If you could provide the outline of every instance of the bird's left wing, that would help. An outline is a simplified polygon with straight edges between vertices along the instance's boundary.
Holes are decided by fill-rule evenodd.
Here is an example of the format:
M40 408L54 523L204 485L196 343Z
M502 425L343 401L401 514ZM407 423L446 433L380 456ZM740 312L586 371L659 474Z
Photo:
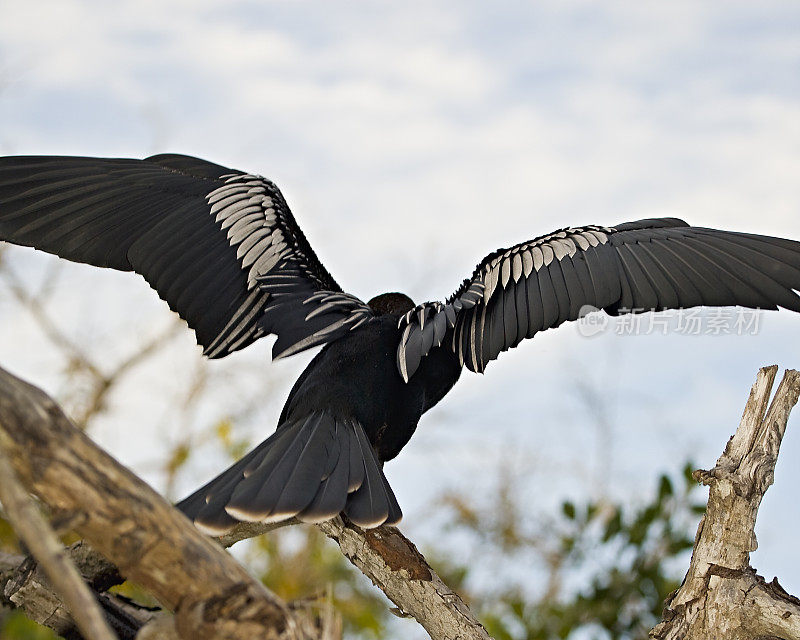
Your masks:
M591 226L564 229L488 255L448 301L421 304L399 320L403 332L397 355L399 371L406 381L414 374L424 356L435 346L452 349L470 370L480 372L499 354L541 331L578 318L586 305L612 313L637 312L700 306L739 306L768 309L785 308L800 312L800 243L779 238L693 227L678 219L668 218L630 222L611 227Z
M267 179L188 156L158 155L143 160L70 157L0 157L0 239L50 252L73 261L139 273L190 325L208 357L222 357L269 333L278 335L272 354L277 358L325 343L371 318L373 312L361 300L343 292L315 255L277 187Z

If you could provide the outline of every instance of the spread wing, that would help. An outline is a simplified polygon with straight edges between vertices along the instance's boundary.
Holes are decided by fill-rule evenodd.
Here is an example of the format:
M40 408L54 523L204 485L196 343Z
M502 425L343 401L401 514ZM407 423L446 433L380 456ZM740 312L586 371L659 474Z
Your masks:
M470 370L480 372L501 353L538 332L578 318L585 304L614 314L618 313L693 307L738 305L751 308L800 310L800 243L791 240L687 226L682 220L666 218L637 221L610 227L591 226L565 229L488 255L448 301L422 304L399 320L404 329L398 351L398 368L407 381L432 347L441 345L453 350Z
M159 155L142 160L69 157L0 157L0 239L50 252L73 261L139 273L195 331L206 355L215 359L242 348L266 334L278 334L272 355L279 358L328 341L368 320L372 314L368 306L354 296L344 293L316 256L296 222L278 188L267 179L187 156Z

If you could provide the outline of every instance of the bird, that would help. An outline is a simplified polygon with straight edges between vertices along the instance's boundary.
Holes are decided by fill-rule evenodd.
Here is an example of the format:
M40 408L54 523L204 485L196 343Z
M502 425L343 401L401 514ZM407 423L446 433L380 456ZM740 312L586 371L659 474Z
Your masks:
M498 355L540 332L580 318L587 308L613 315L702 306L800 310L800 242L787 239L691 226L677 218L645 219L611 226L591 225L564 228L488 254L447 299L416 304L402 292L381 293L366 302L342 289L318 259L276 185L266 178L186 155L162 154L142 159L53 156L12 156L0 158L0 240L42 250L72 261L140 274L194 332L207 358L222 358L268 335L274 335L273 360L321 347L292 387L272 435L176 506L209 535L223 535L241 522L324 521L341 514L363 528L398 524L403 514L383 471L384 463L396 457L413 436L420 418L454 387L464 368L481 374Z

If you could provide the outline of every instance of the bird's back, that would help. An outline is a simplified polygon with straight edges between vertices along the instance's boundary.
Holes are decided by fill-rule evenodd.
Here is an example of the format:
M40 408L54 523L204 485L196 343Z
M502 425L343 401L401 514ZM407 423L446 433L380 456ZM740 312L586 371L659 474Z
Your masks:
M399 341L398 317L390 314L374 318L346 336L326 346L312 361L295 384L283 409L279 423L319 410L326 410L339 417L354 419L362 425L380 460L388 460L396 456L412 435L422 414L442 398L456 382L461 370L456 358L448 350L440 349L441 353L433 353L415 377L406 384L400 375L397 366L397 345Z

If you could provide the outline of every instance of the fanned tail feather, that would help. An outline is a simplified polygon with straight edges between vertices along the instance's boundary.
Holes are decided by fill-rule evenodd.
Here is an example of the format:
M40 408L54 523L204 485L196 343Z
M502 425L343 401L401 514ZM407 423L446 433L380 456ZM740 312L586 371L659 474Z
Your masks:
M232 529L238 521L277 522L295 517L304 522L323 522L343 512L355 524L366 528L398 523L403 515L361 424L351 420L336 419L324 412L315 412L302 418L290 420L280 426L274 434L223 473L177 505L201 529L212 535L220 535Z

